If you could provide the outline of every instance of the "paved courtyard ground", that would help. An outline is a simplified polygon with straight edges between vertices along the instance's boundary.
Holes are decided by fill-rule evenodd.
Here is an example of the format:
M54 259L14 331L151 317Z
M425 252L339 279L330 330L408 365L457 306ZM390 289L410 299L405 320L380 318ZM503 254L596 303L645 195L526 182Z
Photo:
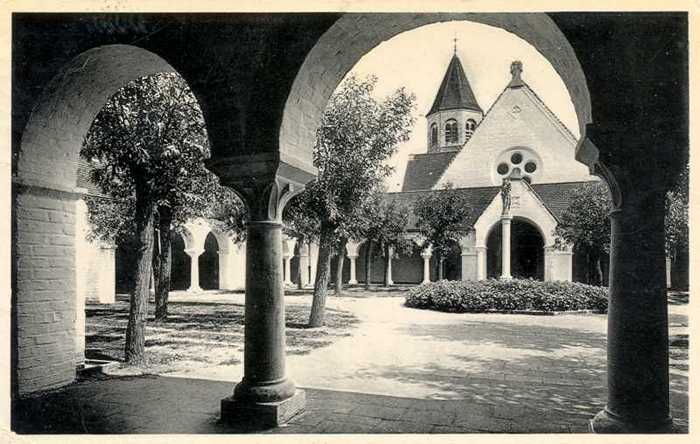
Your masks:
M308 394L307 411L290 422L287 426L267 433L442 433L491 432L518 433L586 433L589 419L606 404L605 359L606 315L570 314L551 316L443 313L405 308L397 292L367 294L350 292L348 297L328 299L329 309L338 313L351 313L358 321L350 336L338 336L306 353L288 355L288 373ZM121 377L85 381L21 407L18 430L39 431L31 423L31 417L50 418L69 408L72 420L41 421L42 431L85 433L227 433L244 431L217 423L220 398L227 397L242 375L241 354L235 351L230 364L226 363L169 372L161 376ZM687 327L687 298L671 298L669 321L671 329L671 405L678 433L687 431L688 406ZM174 294L173 301L181 304L196 296L198 302L223 307L242 303L243 295L219 293L198 295ZM309 306L308 294L286 296L288 307ZM167 419L153 417L155 411L167 414Z

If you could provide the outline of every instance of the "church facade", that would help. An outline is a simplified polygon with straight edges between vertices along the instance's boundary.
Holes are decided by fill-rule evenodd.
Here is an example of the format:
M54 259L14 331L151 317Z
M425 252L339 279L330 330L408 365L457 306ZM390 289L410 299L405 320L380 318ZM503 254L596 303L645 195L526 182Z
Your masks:
M524 80L523 65L517 60L510 65L511 80L486 113L478 103L457 54L450 61L433 103L426 116L428 128L425 153L413 155L408 162L401 192L386 194L387 198L412 207L425 193L442 193L447 186L464 196L472 211L464 226L470 227L454 249L455 253L446 259L444 277L450 279L523 278L570 281L574 278L574 254L572 248L567 246L556 248L554 232L561 214L568 206L570 193L582 185L600 180L590 174L587 167L575 160L576 139ZM390 268L389 282L407 284L425 282L436 279L434 267L431 263L432 251L428 248L408 255L393 255L372 265L379 278ZM348 282L363 281L363 262L362 245L352 244L348 248ZM413 218L410 222L409 235L418 247L422 243Z

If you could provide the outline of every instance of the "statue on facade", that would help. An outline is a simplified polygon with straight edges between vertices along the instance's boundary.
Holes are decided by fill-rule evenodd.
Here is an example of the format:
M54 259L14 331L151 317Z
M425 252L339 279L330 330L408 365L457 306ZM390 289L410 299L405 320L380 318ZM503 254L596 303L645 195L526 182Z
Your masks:
M504 216L508 214L511 206L511 187L510 178L507 177L503 179L501 188L502 208L502 215Z

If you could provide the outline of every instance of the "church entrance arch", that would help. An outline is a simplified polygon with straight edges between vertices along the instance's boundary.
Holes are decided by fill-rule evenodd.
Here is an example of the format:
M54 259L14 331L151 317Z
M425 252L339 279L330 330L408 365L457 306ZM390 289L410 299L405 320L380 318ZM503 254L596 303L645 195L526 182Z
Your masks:
M513 278L526 279L544 280L545 263L544 258L544 239L538 228L531 222L522 218L514 217L511 223L511 237L510 252L511 274ZM487 238L487 278L500 278L502 271L502 231L500 223L493 226Z

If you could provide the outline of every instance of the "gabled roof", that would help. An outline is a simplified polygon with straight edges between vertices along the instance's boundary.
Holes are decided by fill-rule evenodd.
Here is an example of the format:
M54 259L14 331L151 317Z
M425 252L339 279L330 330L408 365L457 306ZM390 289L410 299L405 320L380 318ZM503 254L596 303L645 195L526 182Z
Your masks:
M402 192L422 190L429 190L435 185L453 158L456 156L457 152L445 152L415 155L408 161L402 186Z
M596 181L539 184L530 185L536 196L558 221L569 204L571 192L587 183L595 183ZM472 227L498 194L500 190L500 186L486 187L462 188L451 190L463 195L472 211L464 224L465 228ZM445 192L444 190L422 190L405 192L386 193L385 198L389 201L397 202L413 208L419 199L427 194ZM411 210L409 215L408 230L416 230L417 219Z
M557 220L561 220L562 215L569 205L571 192L584 185L590 183L597 183L597 181L587 181L585 182L546 183L542 184L532 184L531 187L536 194Z
M468 109L484 113L476 99L462 67L460 60L455 53L452 58L449 64L432 106L426 116L428 116L439 111L457 109Z
M479 188L469 188L455 189L448 192L458 192L464 196L471 211L468 218L464 223L464 227L468 228L472 226L498 193L501 187L481 187ZM389 193L385 194L387 200L397 202L413 208L420 198L431 193L438 193L445 192L445 190L424 190L420 191L393 193ZM409 212L408 230L416 230L417 219L413 211Z

